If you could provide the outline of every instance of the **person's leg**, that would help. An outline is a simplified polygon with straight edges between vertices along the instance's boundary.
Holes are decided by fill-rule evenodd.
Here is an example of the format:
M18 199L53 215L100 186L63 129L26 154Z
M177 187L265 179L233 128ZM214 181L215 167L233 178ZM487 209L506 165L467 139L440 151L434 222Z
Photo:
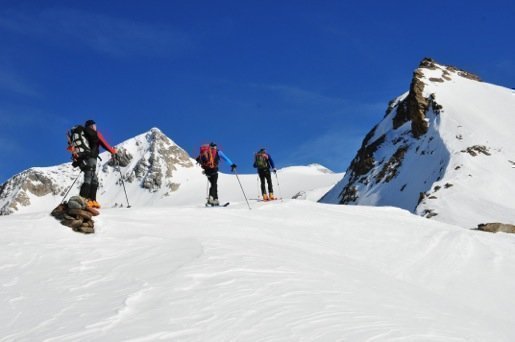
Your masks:
M96 197L98 186L98 178L96 172L97 158L89 158L87 161L87 166L91 171L91 177L89 193L89 197L92 201L96 201Z
M96 158L89 158L85 160L86 164L84 168L83 167L84 177L84 181L81 187L80 192L80 196L89 199L91 199L91 190L93 179L96 178Z
M210 187L209 194L213 199L217 200L218 198L217 183L218 177L218 173L216 172L214 173L209 175L208 178L210 183Z
M269 199L266 191L266 187L265 180L266 176L265 175L264 170L258 170L258 173L261 184L261 190L262 196L264 201L267 201Z
M263 196L266 195L266 191L265 176L263 172L264 171L259 170L258 173L260 181L261 191L261 192Z
M268 191L270 195L272 195L274 191L273 190L273 186L271 174L270 170L267 170L266 174L265 172L265 176L268 184Z

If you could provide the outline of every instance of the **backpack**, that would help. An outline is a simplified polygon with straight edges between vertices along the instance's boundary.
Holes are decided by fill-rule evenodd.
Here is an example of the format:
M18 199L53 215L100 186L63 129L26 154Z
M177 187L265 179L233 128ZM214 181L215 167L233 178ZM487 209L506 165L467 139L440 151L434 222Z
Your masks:
M265 169L269 168L269 158L267 153L265 152L257 152L255 156L255 164L258 169Z
M207 169L213 169L217 167L218 167L218 152L216 148L212 147L208 144L207 144L200 146L199 163L200 163L202 168Z
M67 149L72 155L72 165L75 167L80 165L83 160L89 156L91 152L91 148L88 140L85 134L84 127L80 125L76 125L70 129L67 133L68 146Z

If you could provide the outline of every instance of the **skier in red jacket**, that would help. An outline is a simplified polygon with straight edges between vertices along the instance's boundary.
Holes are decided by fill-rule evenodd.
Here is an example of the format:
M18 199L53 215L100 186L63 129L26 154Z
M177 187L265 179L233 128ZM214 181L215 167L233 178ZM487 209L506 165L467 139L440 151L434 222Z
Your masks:
M99 183L96 173L96 168L99 151L99 147L102 146L105 150L109 151L112 155L116 155L117 150L109 145L104 138L101 133L97 131L96 123L92 120L87 120L85 123L85 130L84 128L85 135L88 140L91 151L85 160L85 164L82 168L84 175L84 182L81 187L80 192L80 196L86 198L90 207L96 208L100 208L100 205L97 201L96 196Z

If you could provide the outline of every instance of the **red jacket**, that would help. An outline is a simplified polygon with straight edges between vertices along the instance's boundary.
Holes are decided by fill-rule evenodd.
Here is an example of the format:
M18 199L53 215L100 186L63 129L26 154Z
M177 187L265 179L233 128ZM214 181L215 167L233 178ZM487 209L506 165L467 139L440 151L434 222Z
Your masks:
M89 127L85 127L85 133L87 137L90 144L91 152L91 157L95 157L94 158L98 157L99 153L99 147L101 146L106 150L113 154L116 152L115 149L108 144L103 136L100 132L96 131Z

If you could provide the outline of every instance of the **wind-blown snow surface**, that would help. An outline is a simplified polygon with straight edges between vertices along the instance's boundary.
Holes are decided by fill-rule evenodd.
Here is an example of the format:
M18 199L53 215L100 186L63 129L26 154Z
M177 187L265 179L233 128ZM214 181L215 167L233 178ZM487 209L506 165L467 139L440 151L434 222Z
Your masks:
M321 200L326 203L338 203L342 201L343 190L351 184L354 188L357 200L343 202L362 205L395 206L444 222L472 228L483 222L502 222L515 224L515 212L513 204L515 189L515 140L515 92L510 89L464 77L455 69L431 62L431 66L418 68L416 76L424 86L422 96L433 103L426 113L425 120L430 128L419 139L413 138L411 120L394 129L393 124L399 107L408 94L404 94L392 102L391 110L374 129L368 141L369 146L384 139L373 156L373 168L364 175L356 175L348 171L344 179ZM465 151L474 147L482 147L486 153L476 151L475 157ZM388 162L397 150L401 157L389 165ZM425 198L420 198L420 193L425 194ZM442 107L436 110L434 104Z
M157 341L515 341L515 298L512 294L515 283L515 237L471 231L418 217L400 209L325 205L308 201L289 200L253 204L254 210L248 210L242 201L225 208L179 207L157 208L106 208L96 220L95 235L78 234L62 226L45 212L0 217L0 341Z

